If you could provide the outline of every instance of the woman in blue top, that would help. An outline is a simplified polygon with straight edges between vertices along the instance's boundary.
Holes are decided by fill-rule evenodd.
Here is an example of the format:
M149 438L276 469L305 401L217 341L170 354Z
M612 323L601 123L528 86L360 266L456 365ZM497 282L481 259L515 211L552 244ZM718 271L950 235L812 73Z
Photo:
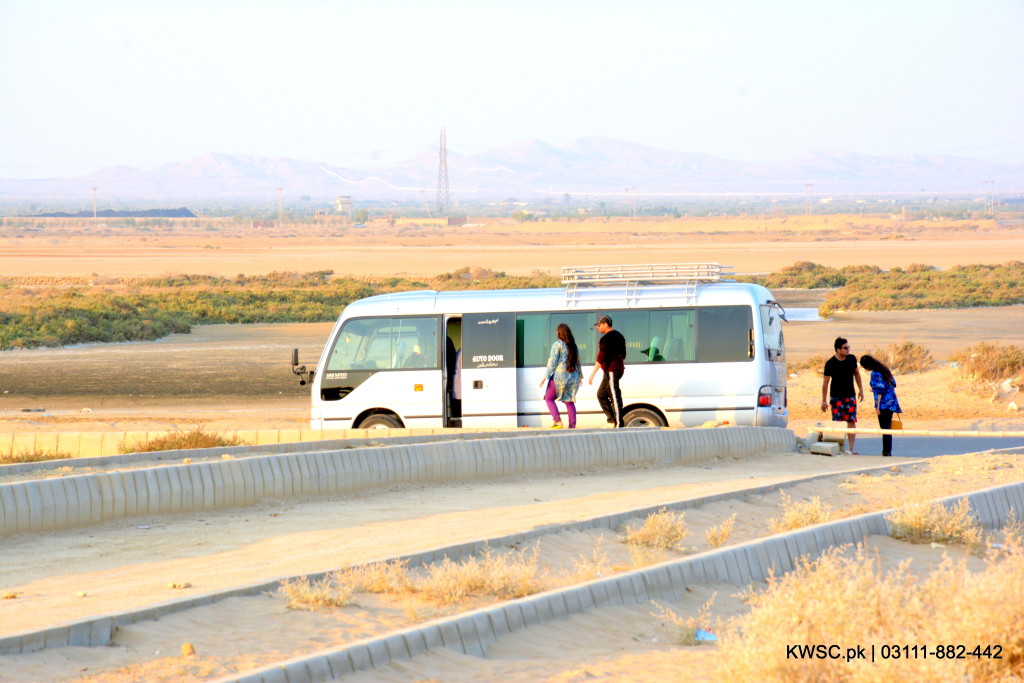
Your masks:
M873 391L875 407L881 429L891 429L893 413L902 413L895 391L896 382L889 368L883 363L869 355L863 355L860 360L861 366L867 370L871 371L870 384ZM892 434L886 434L881 437L883 442L882 456L892 456Z
M569 326L563 323L557 326L557 339L552 345L544 379L540 383L541 388L547 383L545 399L554 422L551 428L558 429L563 427L559 410L555 403L556 400L564 402L567 410L569 429L575 428L576 422L575 397L582 380L582 376L579 364L578 349Z

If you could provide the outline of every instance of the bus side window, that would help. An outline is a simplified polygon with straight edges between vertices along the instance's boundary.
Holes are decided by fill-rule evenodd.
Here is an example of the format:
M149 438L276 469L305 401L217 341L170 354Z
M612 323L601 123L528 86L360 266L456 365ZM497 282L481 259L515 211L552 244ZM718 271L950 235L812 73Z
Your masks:
M548 360L550 349L555 337L549 336L551 313L526 313L516 315L516 367L528 367L545 366Z
M750 306L707 306L698 308L697 343L697 361L702 363L709 362L725 362L748 361L752 359L753 320Z
M650 311L633 309L618 309L620 310L602 311L611 317L613 321L613 327L625 337L627 351L626 360L627 364L651 362L650 349L651 334L649 325Z
M394 367L399 368L439 368L438 347L438 320L433 317L418 317L416 318L399 318L393 319L392 338L397 340Z
M652 345L656 339L661 345L658 354L650 358L650 362L684 362L693 361L695 348L694 340L693 309L660 309L650 311L650 319L649 328L652 335Z

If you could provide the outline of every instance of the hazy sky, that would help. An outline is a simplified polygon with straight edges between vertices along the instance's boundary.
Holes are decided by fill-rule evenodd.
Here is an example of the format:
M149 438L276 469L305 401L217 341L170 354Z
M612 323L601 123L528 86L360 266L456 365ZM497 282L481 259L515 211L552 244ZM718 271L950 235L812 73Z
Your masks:
M291 157L345 166L372 166L435 144L444 125L450 151L466 154L536 138L557 145L577 137L605 136L672 150L705 153L740 161L781 161L824 147L877 155L939 153L1024 164L1024 0L745 1L729 0L511 0L359 0L0 0L0 178L63 177L116 165L150 168L212 152Z

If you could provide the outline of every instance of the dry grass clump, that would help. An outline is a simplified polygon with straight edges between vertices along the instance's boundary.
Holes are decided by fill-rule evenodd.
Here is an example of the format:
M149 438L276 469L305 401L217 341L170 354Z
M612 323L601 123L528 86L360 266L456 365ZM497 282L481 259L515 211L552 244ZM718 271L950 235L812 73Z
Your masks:
M316 581L312 581L307 577L300 577L283 581L280 590L287 601L287 606L291 609L305 609L312 610L328 607L341 607L351 604L354 591L351 585L346 584L340 580L339 573L334 572Z
M721 620L710 616L710 610L717 594L716 592L698 611L695 616L683 616L671 608L652 600L658 609L651 615L661 620L663 626L670 630L670 643L686 646L695 646L710 641L698 639L698 630L713 633L720 629Z
M288 600L288 606L293 609L312 609L349 605L355 593L417 594L441 604L459 603L472 596L489 595L504 599L522 597L545 589L548 578L538 569L539 545L506 553L496 553L487 547L480 558L474 556L461 561L453 561L447 557L441 562L426 567L420 576L409 570L407 561L380 562L342 569L314 582L305 577L282 582L281 592Z
M666 550L674 550L681 547L683 540L690 534L685 521L685 513L670 512L667 508L663 508L656 513L649 515L641 526L637 528L628 528L623 538L624 542L632 546L638 546Z
M667 556L666 552L664 549L638 545L629 545L628 550L630 558L630 565L635 568L647 566L665 561Z
M1016 510L1011 508L1008 518L1001 530L1003 534L1004 540L1003 546L1013 548L1024 544L1024 518L1018 518Z
M446 557L442 563L430 566L425 577L415 584L416 590L441 603L458 602L473 594L492 595L501 598L516 598L544 590L544 581L538 570L539 545L503 554L496 554L489 548L485 548L482 558L471 557L461 562L453 562Z
M919 344L902 340L892 343L884 349L873 350L870 354L887 365L894 374L904 374L929 370L935 363L933 356L926 348Z
M1024 349L1015 345L1003 345L980 342L979 344L957 351L952 358L958 363L961 374L973 380L993 382L1013 378L1018 387L1024 386Z
M942 681L965 680L1019 680L1024 673L1024 580L1024 546L1017 537L1005 551L988 553L983 571L967 571L964 561L946 557L936 569L924 577L911 573L909 561L884 574L878 561L859 547L853 557L845 557L841 548L832 549L816 561L804 561L792 573L770 579L765 590L743 595L752 608L749 613L729 622L722 638L715 680L848 681L916 680ZM789 646L841 644L843 657L848 646L875 647L875 660L856 658L850 661L787 656ZM927 645L930 651L927 659L919 652L902 652L902 646ZM967 656L959 660L948 646L965 645ZM977 645L982 656L969 655ZM898 660L891 648L901 646ZM937 647L943 648L941 656L935 656ZM890 658L881 657L885 646Z
M728 541L738 514L734 514L725 520L720 525L709 527L706 531L706 537L709 544L712 548L719 548Z
M4 454L0 454L0 464L15 464L65 459L70 459L74 456L68 453L57 451L50 451L37 449L30 451L23 451L16 453Z
M794 500L783 490L780 494L782 501L782 513L780 517L772 517L768 521L772 533L778 533L826 522L836 518L836 512L829 503L824 503L816 496L803 500Z
M820 375L823 371L826 362L833 354L818 353L813 355L798 363L787 363L787 373L792 373L798 371L813 371Z
M613 570L609 563L607 555L603 547L603 538L599 538L595 544L591 557L582 557L572 560L573 570L568 578L568 583L580 583L596 579L611 574Z
M394 560L394 561L374 562L353 567L347 567L335 573L339 582L351 587L356 592L400 594L414 591L413 581L408 569L408 560Z
M123 442L119 449L122 454L161 451L248 445L248 443L234 436L228 437L206 432L200 428L192 431L174 433L140 442Z
M886 515L892 537L908 541L912 543L936 542L964 544L970 549L979 547L983 541L984 533L980 524L971 513L968 499L964 496L950 509L938 501L913 502L903 506Z
M934 356L924 347L916 343L903 340L891 344L883 349L873 349L868 353L886 364L894 374L903 374L928 370L935 364ZM787 365L787 371L791 372L809 370L821 375L825 363L833 354L820 353L811 356L801 362Z

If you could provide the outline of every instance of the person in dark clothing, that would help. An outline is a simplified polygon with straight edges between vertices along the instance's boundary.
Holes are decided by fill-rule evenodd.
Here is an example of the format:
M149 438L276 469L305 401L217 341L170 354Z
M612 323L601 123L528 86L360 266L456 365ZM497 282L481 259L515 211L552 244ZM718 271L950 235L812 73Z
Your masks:
M821 408L823 412L831 408L832 421L845 422L850 429L855 429L857 422L857 401L863 401L863 387L856 357L850 353L850 346L846 338L838 337L834 343L835 355L826 361L823 372L822 399ZM856 454L854 447L856 435L851 432L848 436L850 453ZM856 383L856 392L853 390Z
M860 360L861 367L871 372L869 383L873 391L876 413L878 417L879 427L884 430L891 430L893 414L898 414L902 412L895 392L896 382L890 369L882 362L869 355L863 355ZM892 456L892 434L883 434L882 439L882 456Z
M591 386L598 369L603 370L603 377L597 393L597 397L610 427L620 428L624 427L620 381L624 371L624 362L626 355L626 342L622 334L612 328L612 318L603 314L593 326L603 335L599 341L599 350L596 362L588 381Z

